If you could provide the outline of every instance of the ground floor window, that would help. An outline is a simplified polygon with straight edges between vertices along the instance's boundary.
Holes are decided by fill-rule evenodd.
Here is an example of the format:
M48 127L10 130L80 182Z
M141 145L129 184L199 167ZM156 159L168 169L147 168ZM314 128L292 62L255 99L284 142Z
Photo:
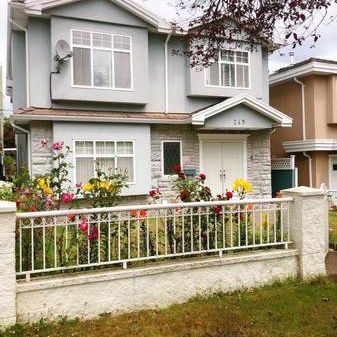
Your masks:
M117 141L113 140L105 141L96 141L80 140L75 142L74 147L74 162L76 183L84 183L96 175L96 170L98 167L107 173L111 170L112 172L119 170L127 172L128 178L128 183L135 183L135 161L134 142L129 140Z
M164 176L169 175L175 174L176 173L177 165L181 167L182 163L182 148L181 150L182 145L181 141L163 141L162 144L162 173Z

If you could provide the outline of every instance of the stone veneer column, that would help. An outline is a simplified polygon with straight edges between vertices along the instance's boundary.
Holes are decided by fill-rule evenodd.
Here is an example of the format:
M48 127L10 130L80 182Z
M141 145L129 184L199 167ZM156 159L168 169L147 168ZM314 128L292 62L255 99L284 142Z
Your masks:
M16 281L15 258L15 238L16 216L16 203L10 202L0 201L0 328L16 324Z
M299 251L299 256L300 274L303 278L326 274L325 260L328 249L328 203L326 191L301 186L301 187L283 190L284 196L289 196L294 198L294 202L290 203L290 239L294 242L295 246Z

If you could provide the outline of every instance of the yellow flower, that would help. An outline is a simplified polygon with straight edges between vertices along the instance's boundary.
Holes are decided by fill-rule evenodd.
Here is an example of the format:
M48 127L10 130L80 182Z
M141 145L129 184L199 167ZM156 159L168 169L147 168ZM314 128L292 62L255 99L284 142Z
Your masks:
M44 193L49 195L53 194L52 188L50 187L50 183L49 179L45 178L42 178L38 179L38 186L42 191Z
M100 182L99 182L98 186L100 189L104 189L108 191L110 189L111 185L108 181L102 181Z
M248 193L252 191L252 184L247 181L241 178L236 180L235 179L233 186L234 191L239 192L241 192Z
M86 192L90 192L94 189L94 185L90 183L87 183L83 185L83 190Z

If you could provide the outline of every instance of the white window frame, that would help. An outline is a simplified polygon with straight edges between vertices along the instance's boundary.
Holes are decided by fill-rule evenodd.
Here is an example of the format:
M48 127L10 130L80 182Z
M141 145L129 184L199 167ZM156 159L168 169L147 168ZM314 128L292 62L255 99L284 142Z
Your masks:
M74 61L72 56L71 61L71 87L78 88L101 89L105 90L126 91L134 91L134 81L133 77L134 73L133 68L133 43L132 36L128 35L118 34L113 34L105 32L89 31L81 29L71 29L70 31L71 51L75 47L86 49L90 49L90 55L91 69L90 73L91 77L91 85L78 85L74 83ZM94 86L93 52L93 50L111 51L111 79L112 87L106 87ZM114 52L120 52L130 54L130 60L131 88L120 88L115 86ZM93 45L93 34L103 34L110 35L112 40L112 48L101 47L97 47ZM90 46L87 46L73 43L73 31L84 32L90 34ZM130 50L126 50L114 48L114 36L126 37L130 39Z
M169 175L165 175L164 168L164 143L179 143L180 145L180 165L183 171L183 161L182 144L182 140L162 140L161 143L161 167L162 177L168 178L167 177L171 176Z
M127 182L127 185L136 185L136 164L135 141L129 139L105 140L107 139L101 140L102 139L97 140L89 139L73 139L73 164L74 184L78 183L77 182L76 165L76 158L93 158L94 164L94 169L93 178L97 178L96 167L96 158L115 158L115 169L117 169L117 164L118 158L133 158L133 170L134 168L133 177L133 181ZM96 155L96 142L114 142L115 154L113 155ZM76 142L93 142L93 155L76 155ZM133 148L133 155L117 155L117 142L132 142ZM81 183L86 183L85 181Z
M250 61L251 55L249 51L245 50L237 49L233 50L229 49L221 50L223 51L231 51L235 53L235 61L222 61L221 58L221 51L219 51L218 60L216 63L218 63L219 79L219 85L212 85L207 83L207 72L209 71L209 67L204 70L204 81L205 87L214 88L238 89L243 90L247 90L251 89L251 72ZM222 72L221 68L222 64L231 64L235 66L235 85L237 81L237 65L241 65L248 66L248 87L228 86L222 86L221 84ZM248 63L237 62L236 59L236 52L246 52L248 56Z

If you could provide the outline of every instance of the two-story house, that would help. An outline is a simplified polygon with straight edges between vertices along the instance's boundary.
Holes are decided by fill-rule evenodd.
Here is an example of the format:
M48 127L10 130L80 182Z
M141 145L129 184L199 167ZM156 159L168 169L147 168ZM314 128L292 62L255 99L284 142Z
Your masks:
M287 112L293 119L293 128L278 130L272 135L272 157L284 157L291 154L295 156L295 160L298 171L298 180L300 185L312 186L318 188L323 184L332 189L337 189L337 62L323 59L312 58L277 71L270 76L270 102L273 107Z
M158 187L167 192L176 164L191 172L207 174L207 182L215 195L231 188L234 180L242 176L252 182L255 195L271 196L270 171L270 136L274 128L291 126L292 119L268 105L268 52L265 46L257 45L254 51L233 49L229 45L220 50L218 61L205 70L192 69L184 52L187 48L186 33L177 32L175 27L131 0L11 0L9 13L9 84L15 112L13 118L19 134L17 138L26 143L26 162L33 175L41 174L50 168L51 155L41 148L40 141L43 137L51 142L62 141L70 148L70 159L73 165L71 176L73 183L86 181L95 174L95 166L99 163L101 167L127 169L129 177L129 187L123 194L130 196L144 197L152 187ZM55 57L60 43L71 48L72 56L61 64L58 71Z

